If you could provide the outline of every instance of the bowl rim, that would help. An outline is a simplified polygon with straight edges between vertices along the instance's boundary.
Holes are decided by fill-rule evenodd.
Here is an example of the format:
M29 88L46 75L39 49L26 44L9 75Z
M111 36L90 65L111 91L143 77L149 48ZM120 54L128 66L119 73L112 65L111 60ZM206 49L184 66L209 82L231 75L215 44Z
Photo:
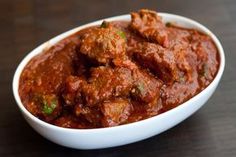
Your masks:
M223 48L219 40L209 29L198 22L189 18L178 15L167 13L162 12L158 12L158 15L166 17L171 18L189 23L198 29L211 37L218 50L220 63L219 66L218 71L215 77L211 83L203 90L188 100L176 107L172 109L158 115L142 120L135 122L130 123L111 127L99 128L85 129L65 128L61 127L51 124L39 119L28 111L24 106L20 98L18 90L19 88L19 81L22 71L27 64L32 58L58 42L63 39L73 34L78 31L90 26L98 25L100 23L104 20L110 21L123 20L130 20L130 15L128 14L116 16L105 18L91 22L87 24L79 26L75 28L58 35L52 38L46 42L38 46L27 54L20 62L15 71L12 84L13 94L18 107L23 114L35 122L42 126L49 128L53 130L71 132L78 132L83 133L107 131L111 131L115 129L122 129L130 127L136 126L147 121L153 120L157 118L161 118L169 115L179 110L180 110L193 101L197 99L206 93L209 89L214 87L214 84L217 84L221 77L223 73L225 65L225 57ZM42 49L41 51L37 53L38 49Z

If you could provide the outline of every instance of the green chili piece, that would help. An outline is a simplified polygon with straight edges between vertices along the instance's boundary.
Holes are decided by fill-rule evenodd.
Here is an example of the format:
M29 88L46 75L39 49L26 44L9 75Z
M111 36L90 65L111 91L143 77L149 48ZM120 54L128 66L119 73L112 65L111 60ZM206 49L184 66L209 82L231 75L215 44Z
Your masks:
M117 34L122 38L126 40L126 36L124 32L120 30L116 32L118 33Z
M104 20L100 26L102 28L107 28L108 27L108 23L105 21Z
M54 99L48 104L46 100L43 100L43 105L42 112L49 115L52 113L57 106L57 101L58 100Z

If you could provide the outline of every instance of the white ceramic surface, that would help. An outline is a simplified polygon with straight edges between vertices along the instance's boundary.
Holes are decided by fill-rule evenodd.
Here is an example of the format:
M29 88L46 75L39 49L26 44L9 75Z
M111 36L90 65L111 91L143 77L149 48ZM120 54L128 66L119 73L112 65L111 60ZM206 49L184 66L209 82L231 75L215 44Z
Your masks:
M31 58L40 53L45 49L56 43L62 39L82 29L90 26L97 25L101 24L102 20L101 20L87 24L64 33L56 37L41 45L28 54L22 61L18 67L15 73L13 80L13 91L15 99L20 110L27 121L36 131L44 137L53 142L63 146L80 149L92 149L105 148L123 145L131 143L145 139L161 133L166 130L171 128L181 122L187 118L195 112L208 100L215 90L220 80L224 70L225 62L224 52L222 47L219 41L216 37L212 32L202 25L190 19L176 15L164 13L159 13L160 16L162 16L164 22L171 22L183 27L196 29L207 34L212 38L215 43L220 55L220 65L219 70L215 78L211 84L205 89L200 93L186 102L175 108L162 114L153 117L148 119L133 123L109 128L89 129L73 129L63 128L52 125L40 120L32 115L31 113L26 110L21 101L18 93L19 79L21 73L26 64L28 63ZM104 19L108 21L119 20L130 20L130 15L123 15L110 18Z

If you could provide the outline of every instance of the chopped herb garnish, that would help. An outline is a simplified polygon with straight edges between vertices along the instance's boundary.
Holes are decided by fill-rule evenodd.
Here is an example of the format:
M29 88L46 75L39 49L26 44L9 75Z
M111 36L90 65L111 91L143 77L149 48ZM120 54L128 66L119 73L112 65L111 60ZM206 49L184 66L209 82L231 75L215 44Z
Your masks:
M126 40L126 36L124 32L120 30L116 32L118 33L117 34L122 38Z
M100 27L103 28L107 28L108 27L108 23L105 21L103 21Z
M50 101L51 100L45 100L47 99L43 98L42 103L43 107L42 105L42 111L45 115L46 114L50 115L54 110L57 106L58 102L56 98L54 98Z
M47 114L51 114L53 111L54 110L50 107L46 105L44 105L43 108L43 113Z

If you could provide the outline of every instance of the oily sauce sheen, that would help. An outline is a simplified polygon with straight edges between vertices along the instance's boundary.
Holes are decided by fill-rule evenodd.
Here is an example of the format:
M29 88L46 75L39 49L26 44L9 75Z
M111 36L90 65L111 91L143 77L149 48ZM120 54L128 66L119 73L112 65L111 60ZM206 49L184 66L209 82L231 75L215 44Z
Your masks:
M100 26L90 27L80 31L61 41L33 58L26 66L21 74L19 86L19 93L22 101L27 110L40 119L47 122L61 127L72 128L96 128L116 126L137 121L151 117L167 111L177 106L191 98L209 85L214 78L217 72L219 64L219 56L215 45L210 37L193 29L187 29L172 25L163 23L161 17L153 11L143 9L139 11L131 13L131 21L127 22L123 21L103 22Z

